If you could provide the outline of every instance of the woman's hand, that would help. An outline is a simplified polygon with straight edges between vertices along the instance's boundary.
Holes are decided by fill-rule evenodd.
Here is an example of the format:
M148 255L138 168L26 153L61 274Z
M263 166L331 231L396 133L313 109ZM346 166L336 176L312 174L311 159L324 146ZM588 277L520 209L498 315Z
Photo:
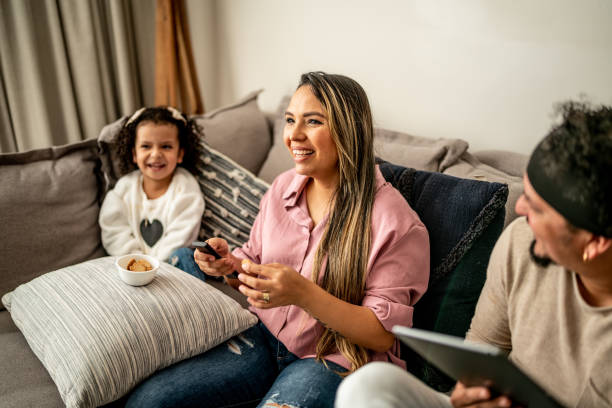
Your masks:
M195 261L203 272L209 275L216 276L223 276L233 272L234 270L234 261L232 255L230 254L227 242L221 238L212 238L206 241L223 258L217 259L212 255L206 253L196 249L194 253L194 259Z
M323 325L337 331L351 341L370 349L381 352L387 351L394 343L395 337L384 328L372 310L364 306L351 304L337 298L326 291L288 266L280 264L258 265L247 260L243 260L240 269L247 273L239 273L238 278L241 284L238 289L247 297L247 301L255 307L264 309L289 305L294 305L300 307Z
M285 265L279 264L273 264L259 265L244 259L241 265L243 270L248 273L242 273L237 277L243 284L238 288L247 298L248 302L255 307L263 309L288 305L295 305L300 306L302 297L306 291L308 285L313 283L302 276L295 270Z
M452 393L450 399L452 405L456 408L460 407L481 408L505 408L514 407L511 400L506 396L501 396L491 399L491 391L486 387L467 387L460 382L458 382Z

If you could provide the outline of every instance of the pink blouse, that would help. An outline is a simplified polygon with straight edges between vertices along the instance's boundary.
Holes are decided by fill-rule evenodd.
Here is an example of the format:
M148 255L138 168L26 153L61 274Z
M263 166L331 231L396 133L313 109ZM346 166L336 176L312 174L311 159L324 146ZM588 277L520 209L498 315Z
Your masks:
M394 324L412 326L413 306L426 290L429 276L429 242L427 230L413 210L399 192L386 181L376 166L376 192L372 215L372 235L365 294L362 304L373 311L385 329L390 331ZM311 279L314 256L327 222L327 217L314 227L308 211L304 189L309 177L296 174L293 169L278 176L260 203L260 211L251 230L249 241L241 248L236 248L232 253L239 258L247 258L258 264L279 263L292 267L307 279ZM299 307L292 305L269 309L250 308L273 334L294 354L301 358L316 357L315 347L318 339L323 332L323 326ZM398 339L387 352L370 352L370 361L389 361L405 368L405 362L399 359L400 355ZM324 357L350 370L350 362L339 352Z

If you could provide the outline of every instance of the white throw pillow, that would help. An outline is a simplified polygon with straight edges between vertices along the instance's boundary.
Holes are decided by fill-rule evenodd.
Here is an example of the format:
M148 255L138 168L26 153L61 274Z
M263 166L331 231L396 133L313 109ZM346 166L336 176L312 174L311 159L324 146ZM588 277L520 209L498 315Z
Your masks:
M121 397L137 384L157 370L210 349L255 324L258 319L231 298L202 281L166 263L162 263L154 280L146 286L133 287L121 282L114 264L115 257L104 257L61 269L41 276L4 295L2 301L34 352L51 375L67 407L94 407L108 403Z

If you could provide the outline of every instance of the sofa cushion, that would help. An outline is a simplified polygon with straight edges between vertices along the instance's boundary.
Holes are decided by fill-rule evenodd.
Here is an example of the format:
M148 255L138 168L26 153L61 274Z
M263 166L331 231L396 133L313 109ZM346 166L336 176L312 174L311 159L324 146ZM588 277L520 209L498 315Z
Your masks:
M261 90L251 93L235 103L201 115L192 116L202 128L204 133L204 139L208 144L242 165L254 174L258 173L267 155L271 145L271 131L266 116L258 107L257 98ZM127 117L123 117L105 126L102 130L98 138L101 151L102 169L107 178L108 186L112 188L117 180L122 174L119 168L114 142L117 135Z
M439 280L436 284L431 286L415 308L413 324L417 328L444 333L460 337L465 337L486 277L486 271L490 255L497 240L503 228L504 220L504 211L499 211L488 227L483 230L481 235L473 241L472 247L465 253L453 271ZM424 360L417 354L406 348L402 350L402 356L406 360L409 370L435 389L447 393L457 382Z
M509 174L500 169L494 168L481 162L474 156L465 151L456 162L443 170L443 173L457 177L492 182L503 183L508 185L509 192L507 203L505 207L505 222L504 227L513 221L518 216L515 211L515 206L516 202L523 191L523 187L522 174L518 175ZM509 155L518 161L517 166L521 167L521 163L525 163L525 156L514 154Z
M248 239L252 225L259 211L259 202L269 187L269 184L259 178L220 152L205 144L204 149L204 166L196 177L204 194L205 208L199 238L203 240L213 237L220 237L226 239L231 249L244 244Z
M525 171L529 157L528 155L519 153L501 150L481 150L473 153L473 156L481 162L481 163L491 167L511 176L515 176L522 177Z
M260 170L266 158L272 143L272 130L265 115L259 108L257 98L261 90L251 93L235 103L198 116L193 116L203 128L206 142L215 149L237 162L252 173L257 174Z
M433 172L420 171L387 163L380 163L381 171L387 180L398 189L417 213L429 232L430 244L430 277L428 290L415 306L413 326L419 328L464 337L467 331L486 276L486 269L491 251L503 227L504 209L508 193L507 185L459 178ZM441 391L448 391L455 382L431 366L408 348L402 347L402 357L407 363L408 370L431 386Z
M0 154L0 235L2 239L0 250L0 295L5 293L43 273L68 265L105 255L101 242L98 223L100 164L95 139L62 146L10 154Z
M53 379L66 406L71 407L94 407L116 400L129 391L132 387L155 371L176 362L208 350L256 323L257 318L233 300L204 282L166 263L162 263L154 280L146 286L134 287L123 283L119 277L112 257L103 257L45 274L5 295L2 299L13 320Z
M434 139L410 135L405 133L378 128L375 131L375 149L377 156L387 161L395 164L420 170L433 171L441 171L455 162L468 148L468 142L458 139Z

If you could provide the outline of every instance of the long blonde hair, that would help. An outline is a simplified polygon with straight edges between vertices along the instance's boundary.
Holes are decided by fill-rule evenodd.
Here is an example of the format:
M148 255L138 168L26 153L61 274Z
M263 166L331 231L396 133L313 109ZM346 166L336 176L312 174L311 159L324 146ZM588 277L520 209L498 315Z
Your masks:
M356 81L341 75L333 75L320 72L312 72L301 75L299 87L308 86L322 105L327 115L331 136L336 146L338 153L339 182L335 193L328 223L315 255L312 279L317 284L324 260L327 255L327 266L321 282L321 287L331 294L343 300L356 305L360 305L364 296L368 260L371 242L371 215L375 192L375 164L373 142L373 128L371 111L366 93ZM369 358L367 349L353 343L337 332L326 327L316 346L316 358L325 362L324 356L338 350L351 364L351 372L365 364Z

